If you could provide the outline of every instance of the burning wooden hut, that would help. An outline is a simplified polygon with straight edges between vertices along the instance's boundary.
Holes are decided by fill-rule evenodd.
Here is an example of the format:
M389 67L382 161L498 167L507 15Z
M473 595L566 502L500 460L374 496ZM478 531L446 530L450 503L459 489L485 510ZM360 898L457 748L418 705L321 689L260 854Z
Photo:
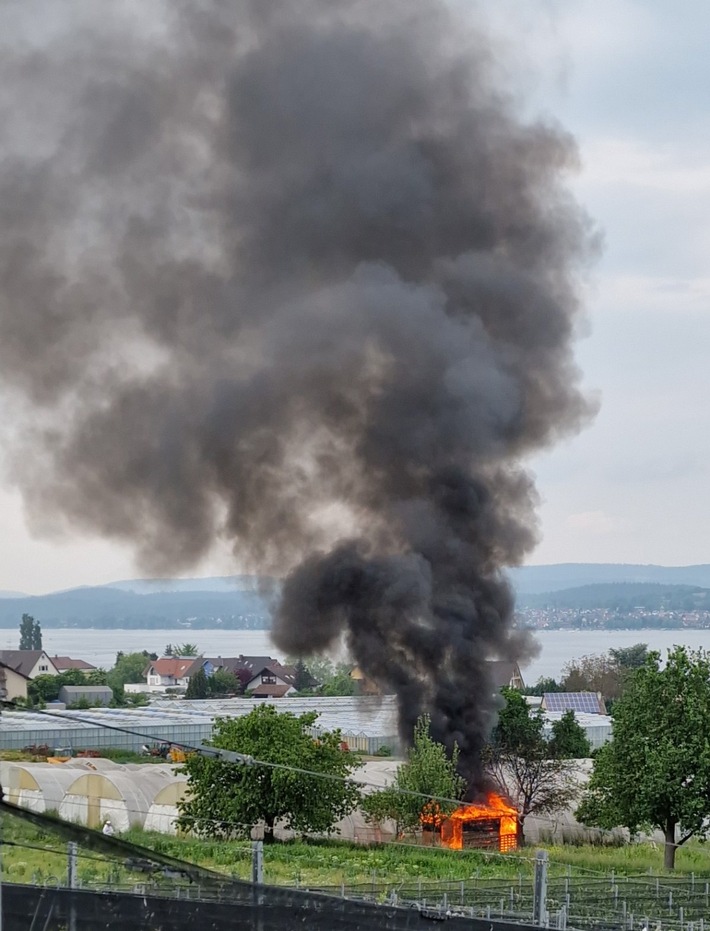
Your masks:
M484 801L463 804L440 823L441 840L443 845L453 849L476 848L494 850L504 852L516 850L518 845L519 822L517 810L505 799L494 793L489 793Z

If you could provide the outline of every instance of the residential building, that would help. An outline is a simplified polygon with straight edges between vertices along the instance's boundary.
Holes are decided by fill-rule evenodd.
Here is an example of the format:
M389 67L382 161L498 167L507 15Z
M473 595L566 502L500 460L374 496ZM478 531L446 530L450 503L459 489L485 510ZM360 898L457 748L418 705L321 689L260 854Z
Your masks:
M72 670L77 670L86 673L97 669L93 665L81 659L75 659L64 656L53 656L51 659L60 674Z
M295 687L296 671L295 667L282 665L275 660L268 664L261 667L245 686L245 691L258 698L279 698L295 693Z
M490 671L494 686L497 692L504 687L514 688L521 690L525 688L524 681L517 661L498 660L486 662L487 667Z
M2 650L0 654L0 662L8 666L15 671L20 673L29 679L33 679L40 675L58 675L58 671L53 662L44 650Z
M27 685L29 681L28 677L0 661L0 700L7 701L14 701L17 699L27 700L28 694Z
M207 675L213 674L214 668L208 659L201 657L166 657L151 662L146 669L145 673L148 687L148 691L163 691L168 688L186 689L189 683L190 677L202 667Z

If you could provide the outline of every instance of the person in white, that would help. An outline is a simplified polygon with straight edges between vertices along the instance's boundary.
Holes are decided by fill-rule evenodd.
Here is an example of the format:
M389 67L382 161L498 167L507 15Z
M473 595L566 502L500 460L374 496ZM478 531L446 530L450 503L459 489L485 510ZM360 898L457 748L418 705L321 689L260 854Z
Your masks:
M106 818L103 825L102 832L104 835L113 836L114 834L114 829L112 823L109 818Z

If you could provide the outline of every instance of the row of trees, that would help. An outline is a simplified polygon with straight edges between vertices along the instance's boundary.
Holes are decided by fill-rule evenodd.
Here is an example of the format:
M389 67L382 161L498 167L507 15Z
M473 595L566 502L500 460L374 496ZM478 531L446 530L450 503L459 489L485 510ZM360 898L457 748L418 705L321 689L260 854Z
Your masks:
M408 760L400 767L393 786L361 797L356 786L347 779L359 760L340 748L340 733L311 736L316 715L279 714L272 706L260 706L243 718L217 720L213 745L276 764L272 767L250 766L191 755L185 764L191 788L181 808L180 825L212 836L246 835L257 822L264 820L268 842L278 819L297 832L326 831L359 803L373 822L393 817L402 830L419 826L423 815L440 819L452 811L467 789L456 769L456 754L450 756L431 739L426 718L418 723ZM692 837L708 837L710 827L710 654L676 647L663 664L658 653L648 653L643 664L631 673L613 711L613 739L594 755L594 770L576 813L582 824L604 828L626 827L632 835L659 828L665 836L664 866L673 869L677 850ZM528 815L549 813L569 805L579 793L571 758L590 754L584 735L571 712L555 723L548 735L540 712L532 711L520 694L507 689L506 702L488 747L486 762L492 783L517 806L523 824ZM314 771L330 777L319 780Z
M710 653L677 647L669 653L664 665L658 653L652 652L628 680L625 690L613 706L613 739L596 754L590 783L576 815L582 823L605 828L626 827L632 835L657 828L664 834L664 866L669 869L674 868L677 849L693 836L707 837L710 832Z
M274 824L281 819L289 829L301 832L326 832L357 805L361 805L368 819L376 823L392 818L401 832L419 827L423 818L438 826L466 795L468 785L457 771L457 753L450 754L430 737L428 718L419 719L407 761L399 768L392 787L362 795L357 786L346 778L359 763L358 755L343 751L339 731L312 736L317 714L278 713L274 707L266 704L239 718L218 718L211 743L217 748L239 752L272 765L253 766L197 755L189 756L185 764L190 790L181 805L180 826L210 836L247 836L255 824L263 821L267 843L273 840ZM568 754L589 755L583 731L571 715L556 723L550 736L545 735L540 712L532 712L520 694L510 689L506 694L507 701L491 743L489 765L492 784L511 799L521 812L521 826L528 814L552 811L569 803L574 790Z
M525 694L534 695L541 695L547 692L571 692L588 691L601 693L609 707L622 695L634 672L644 665L649 654L647 643L639 643L629 647L613 649L601 654L587 655L571 661L564 666L562 677L559 682L553 678L541 678L535 685L525 689Z

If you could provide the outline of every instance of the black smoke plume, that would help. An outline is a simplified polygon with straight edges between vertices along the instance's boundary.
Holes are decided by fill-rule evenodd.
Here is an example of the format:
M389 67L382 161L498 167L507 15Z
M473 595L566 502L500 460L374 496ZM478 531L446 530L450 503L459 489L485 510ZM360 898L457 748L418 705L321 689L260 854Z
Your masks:
M575 161L574 142L554 125L521 120L493 43L443 0L154 0L31 0L5 3L0 12L0 365L4 387L6 464L37 531L65 525L130 542L144 568L174 575L198 564L220 538L230 540L240 566L286 575L273 633L279 647L302 655L329 647L343 635L364 672L398 695L402 733L408 735L418 714L429 712L435 737L460 747L462 770L477 785L480 748L495 711L487 659L523 657L530 645L512 625L513 600L501 570L520 561L535 543L534 489L521 464L527 455L580 426L588 412L570 350L578 307L577 278L590 253L590 228L562 183Z

